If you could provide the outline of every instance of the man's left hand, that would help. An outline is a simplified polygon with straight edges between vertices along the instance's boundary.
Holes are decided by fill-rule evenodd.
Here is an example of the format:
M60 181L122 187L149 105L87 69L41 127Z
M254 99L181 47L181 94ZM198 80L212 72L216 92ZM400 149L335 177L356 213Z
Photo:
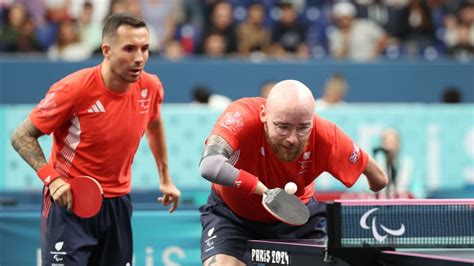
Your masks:
M162 203L165 206L169 206L172 202L172 206L168 209L170 213L174 212L177 208L178 206L181 193L175 186L172 182L168 182L170 183L161 183L160 186L160 190L163 194L163 196L158 198L158 201Z

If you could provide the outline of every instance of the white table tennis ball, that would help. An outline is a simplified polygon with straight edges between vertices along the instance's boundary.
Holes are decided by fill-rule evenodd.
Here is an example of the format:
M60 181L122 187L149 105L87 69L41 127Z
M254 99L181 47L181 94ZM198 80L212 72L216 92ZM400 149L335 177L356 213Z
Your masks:
M285 191L289 194L294 194L297 190L297 185L293 182L288 182L285 186Z

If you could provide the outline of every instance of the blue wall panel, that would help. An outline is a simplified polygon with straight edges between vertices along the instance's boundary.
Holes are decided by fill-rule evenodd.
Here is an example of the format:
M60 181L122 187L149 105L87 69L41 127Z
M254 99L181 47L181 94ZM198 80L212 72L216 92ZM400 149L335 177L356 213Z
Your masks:
M329 76L335 72L340 72L347 78L350 88L347 97L348 102L439 102L443 90L446 86L457 85L462 92L465 102L474 102L474 63L462 64L450 61L435 61L431 62L415 61L385 61L370 63L350 63L342 61L274 62L254 63L242 60L186 60L178 63L162 61L153 57L149 62L146 68L148 72L156 74L160 77L165 86L165 102L172 103L182 103L191 101L191 88L197 84L208 84L214 92L226 95L234 99L258 95L261 83L268 80L297 79L307 84L313 91L316 97L320 96L325 82ZM83 67L89 67L100 63L100 59L91 60L73 63L61 62L52 62L44 60L14 60L0 59L0 103L36 103L43 97L47 89L56 81L68 74Z

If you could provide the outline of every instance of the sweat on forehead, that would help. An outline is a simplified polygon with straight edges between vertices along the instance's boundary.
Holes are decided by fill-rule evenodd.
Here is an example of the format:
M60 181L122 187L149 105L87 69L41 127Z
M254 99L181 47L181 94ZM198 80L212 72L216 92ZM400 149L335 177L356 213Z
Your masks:
M295 80L284 80L279 82L273 87L268 96L267 103L267 108L271 109L274 105L279 107L286 106L290 106L301 105L310 109L314 109L314 97L310 89L306 85L299 81Z

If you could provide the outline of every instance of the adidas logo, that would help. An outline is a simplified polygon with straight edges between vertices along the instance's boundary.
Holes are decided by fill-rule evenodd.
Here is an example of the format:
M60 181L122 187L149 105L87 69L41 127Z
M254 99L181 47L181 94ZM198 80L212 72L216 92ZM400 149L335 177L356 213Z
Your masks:
M234 184L237 189L241 187L240 186L242 182L243 181L235 181L235 184Z
M100 101L101 100L97 100L91 107L88 111L88 113L101 113L105 112L105 109Z

